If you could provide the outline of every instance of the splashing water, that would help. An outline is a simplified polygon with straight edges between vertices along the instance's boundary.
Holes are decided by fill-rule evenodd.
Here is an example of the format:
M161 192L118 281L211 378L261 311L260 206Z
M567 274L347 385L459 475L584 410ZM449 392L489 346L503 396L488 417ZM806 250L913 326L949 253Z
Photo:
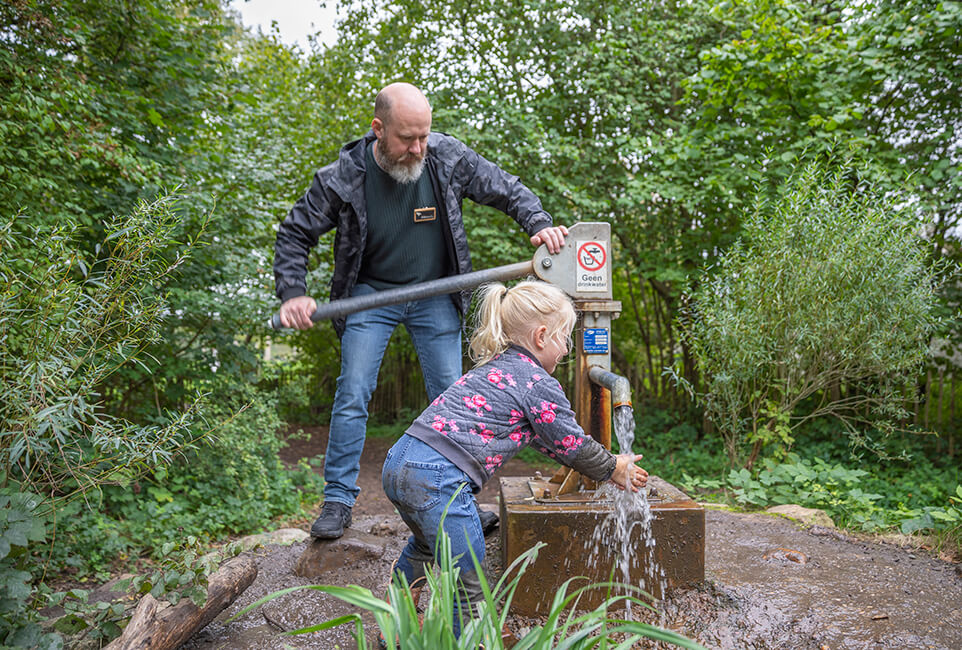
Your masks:
M652 594L664 594L666 588L665 571L656 563L655 552L656 541L653 535L651 523L654 518L647 496L647 488L635 492L617 489L609 482L599 488L597 496L601 499L610 499L612 507L610 512L604 515L595 530L589 545L588 564L596 566L601 559L601 549L609 549L614 555L614 580L626 584L632 584L633 569L640 565L644 567L644 584L635 585ZM616 408L614 415L614 427L621 453L630 453L634 437L635 422L631 406L624 405ZM629 602L626 606L627 617L631 619L631 610Z

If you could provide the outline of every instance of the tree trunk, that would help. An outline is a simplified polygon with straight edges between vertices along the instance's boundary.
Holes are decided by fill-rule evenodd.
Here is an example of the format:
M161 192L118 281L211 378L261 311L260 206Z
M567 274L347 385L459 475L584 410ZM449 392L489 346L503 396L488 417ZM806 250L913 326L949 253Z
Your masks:
M187 599L162 609L159 602L148 594L142 598L122 635L106 646L106 650L173 650L183 644L233 602L256 579L257 569L254 559L249 556L239 556L223 564L209 579L207 601L200 609Z
M939 375L938 402L937 422L940 430L944 430L945 426L944 412L945 412L944 404L945 394L945 377L944 370L940 368Z
M647 361L648 377L649 379L648 384L650 393L655 393L655 388L654 384L655 378L651 352L650 326L646 307L646 315L643 320L638 306L638 301L634 293L632 277L627 266L625 268L626 280L635 321L644 344L644 349ZM642 302L646 305L643 294L645 290L645 286L640 286L639 291ZM642 380L638 389L639 399L644 388L644 381Z
M645 313L644 324L645 350L648 373L648 387L649 393L652 398L657 398L658 394L658 375L655 370L654 359L652 351L652 347L654 343L652 331L652 322L653 309L649 307L646 295L648 292L648 288L642 285L639 288L639 293Z

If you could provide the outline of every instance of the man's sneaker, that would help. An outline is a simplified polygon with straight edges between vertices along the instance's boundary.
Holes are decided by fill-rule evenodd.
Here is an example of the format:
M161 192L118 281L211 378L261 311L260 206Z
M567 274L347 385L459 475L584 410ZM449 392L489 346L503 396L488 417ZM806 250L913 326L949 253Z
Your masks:
M350 526L351 520L351 507L338 502L324 502L320 515L313 524L310 531L310 536L321 539L336 539L342 536L346 527Z
M479 504L476 501L476 504L484 536L487 536L493 532L499 525L499 517L497 514L481 509Z

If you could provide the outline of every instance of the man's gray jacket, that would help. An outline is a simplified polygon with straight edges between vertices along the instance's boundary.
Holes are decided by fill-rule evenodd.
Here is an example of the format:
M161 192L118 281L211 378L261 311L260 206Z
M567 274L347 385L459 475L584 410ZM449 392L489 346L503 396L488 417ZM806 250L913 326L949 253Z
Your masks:
M321 235L336 228L334 247L335 264L330 293L331 300L348 297L357 280L367 238L367 213L364 189L366 148L375 138L372 130L363 137L342 147L336 161L318 170L307 193L298 200L278 230L275 246L274 268L276 292L281 301L306 294L306 277L308 254ZM432 132L429 136L425 170L431 180L447 245L448 275L463 274L472 270L460 203L466 197L480 204L494 207L510 215L530 237L553 223L550 215L543 210L540 200L515 176L508 174L455 138L442 133ZM466 313L470 294L464 293L453 298L462 314ZM339 335L343 332L344 318L333 321Z

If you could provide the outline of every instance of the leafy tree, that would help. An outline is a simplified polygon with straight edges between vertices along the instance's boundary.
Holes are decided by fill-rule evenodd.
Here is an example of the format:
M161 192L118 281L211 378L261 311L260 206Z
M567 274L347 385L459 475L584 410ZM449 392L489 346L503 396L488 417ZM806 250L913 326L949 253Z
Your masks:
M125 367L95 387L111 412L141 421L163 419L164 408L185 409L218 366L226 371L250 371L257 359L253 346L236 345L265 311L263 294L247 291L264 263L250 252L264 249L267 223L217 211L215 219L207 221L218 199L242 212L250 208L250 196L230 189L243 183L242 169L225 163L222 147L209 146L234 128L230 108L243 89L227 92L230 59L241 31L216 0L153 1L136 3L23 0L0 7L0 31L9 46L0 53L0 76L11 100L0 105L0 129L7 135L0 146L0 213L11 215L23 210L34 222L81 225L74 242L78 249L92 251L108 223L166 187L180 187L171 239L190 240L206 229L208 244L182 263L179 274L163 279L170 308L163 315L163 335L148 341L146 354L155 361L141 368Z
M906 171L914 173L912 192L940 211L932 213L933 244L952 231L958 161L951 144L958 94L939 91L953 85L951 73L959 62L957 7L931 3L833 3L817 5L780 0L678 3L543 3L535 7L521 3L449 3L437 7L399 0L375 12L368 2L350 3L342 37L361 42L361 65L377 69L387 59L424 86L435 103L435 124L460 136L530 184L560 221L599 219L612 221L618 246L619 297L630 307L615 325L616 364L634 380L637 393L671 398L659 372L679 354L689 381L698 383L691 357L673 326L687 278L704 259L712 259L737 236L754 187L763 181L778 185L799 153L828 151L840 140L861 147L871 158L877 183L890 190L903 186ZM490 266L529 255L510 223L494 212L469 206L466 212L480 266Z
M789 449L794 428L811 419L830 415L844 424L854 443L882 451L860 425L874 427L884 439L907 417L903 402L913 389L935 327L936 271L927 262L926 244L919 236L919 214L900 197L879 190L852 164L822 160L803 167L769 200L763 193L745 226L743 238L720 256L715 266L692 295L692 309L684 331L703 375L709 379L705 393L699 396L723 437L732 464L745 460L750 468L765 444ZM752 447L746 458L744 444Z
M939 113L931 132L953 133L951 99L915 100L899 84L902 77L918 88L926 71L912 59L948 58L924 87L945 86L957 45L952 38L957 11L939 6L874 3L813 5L782 0L758 0L717 3L623 3L547 2L534 7L523 3L456 2L437 7L399 0L377 13L365 2L350 3L344 36L363 41L363 66L388 58L423 85L434 102L436 126L455 133L529 183L560 221L604 219L614 224L619 296L626 304L625 316L615 323L616 362L640 393L667 397L659 368L672 364L678 351L689 380L698 383L691 358L673 326L686 280L705 259L712 259L737 236L754 187L765 179L776 184L790 173L790 163L802 152L827 151L840 139L863 147L882 172L878 181L893 189L902 185L906 167L927 176L931 167L926 154L907 156L904 131L919 113ZM476 247L477 266L491 266L530 255L508 221L492 211L469 206L465 213Z
M0 213L11 215L23 208L34 219L55 223L67 219L95 229L109 217L131 211L137 199L155 196L164 184L175 185L194 160L185 154L185 147L210 115L204 111L216 102L219 71L223 58L218 54L227 33L236 27L226 19L217 0L185 0L126 3L107 0L17 0L0 6L0 87L5 89L0 114Z
M636 1L627 3L547 2L536 7L522 3L458 2L437 6L401 1L389 3L383 12L372 12L366 3L350 3L345 35L358 40L371 33L381 49L364 49L403 65L400 69L425 88L435 107L435 127L455 134L531 186L560 223L604 219L615 224L621 286L631 286L637 295L643 290L661 317L642 306L615 325L620 331L615 341L647 340L644 344L627 344L619 360L624 373L642 378L635 389L657 395L664 390L656 368L668 364L675 341L672 316L677 292L671 285L684 279L686 266L693 269L704 252L731 235L731 214L714 212L697 225L684 201L697 160L686 160L667 170L662 155L676 156L670 144L658 144L675 132L684 111L678 107L683 80L697 69L700 43L717 37L718 25L701 4ZM467 204L465 214L477 267L489 267L531 256L530 247L511 221L496 211ZM663 357L644 366L635 355L653 356ZM681 169L687 177L670 173Z

